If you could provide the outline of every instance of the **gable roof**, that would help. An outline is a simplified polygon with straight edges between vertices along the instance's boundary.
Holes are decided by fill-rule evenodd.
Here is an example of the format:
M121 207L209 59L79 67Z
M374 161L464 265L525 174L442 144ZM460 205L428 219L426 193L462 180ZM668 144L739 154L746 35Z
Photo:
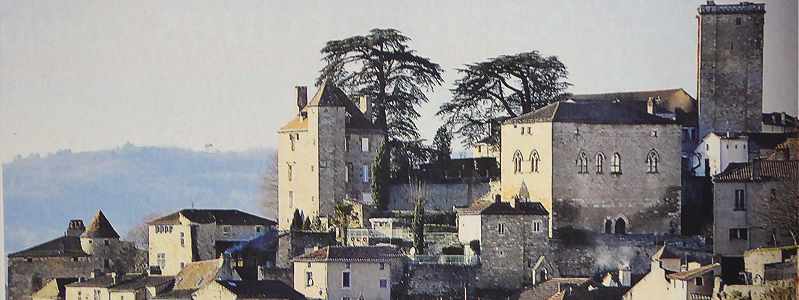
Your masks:
M466 215L542 215L544 216L548 215L548 211L544 208L542 204L538 202L518 202L515 208L507 202L499 201L490 202L486 201L477 201L470 206L460 210L460 213Z
M90 255L84 252L81 246L79 237L73 236L62 236L35 246L7 255L11 258L16 257L86 257Z
M196 223L207 224L214 223L218 225L263 225L268 226L277 224L275 221L238 210L232 209L184 209L179 211L157 219L150 222L147 224L170 224L172 225L179 224L180 217L181 215L192 222Z
M713 182L751 182L768 181L790 179L799 179L799 160L757 160L753 162L737 163L730 163L724 171L713 177Z
M553 122L564 123L603 124L676 124L675 121L633 109L621 102L597 100L591 100L575 101L570 100L553 103L535 111L507 120L505 124Z
M96 238L113 238L117 239L120 237L113 227L109 221L99 209L91 224L81 236L81 237Z
M392 258L402 257L402 255L397 248L390 246L360 246L356 247L350 246L328 246L296 258L293 261L317 261L340 262L349 262L354 261L358 262L377 261L386 261Z
M686 126L696 126L698 119L698 101L680 87L676 89L671 89L640 91L617 92L594 94L583 94L573 95L571 98L577 101L594 100L598 100L611 102L616 101L630 109L646 113L648 112L648 106L650 101L652 102L654 114L674 114L676 121Z
M216 282L226 289L240 298L258 298L281 299L289 299L293 300L306 299L303 295L281 281L275 280L217 280Z
M344 91L332 84L325 82L319 88L316 93L306 106L302 110L304 113L308 107L344 107L346 112L345 125L347 129L354 129L375 130L379 129L372 123L346 94ZM307 117L300 114L298 114L278 131L291 130L296 130L307 129L308 126Z

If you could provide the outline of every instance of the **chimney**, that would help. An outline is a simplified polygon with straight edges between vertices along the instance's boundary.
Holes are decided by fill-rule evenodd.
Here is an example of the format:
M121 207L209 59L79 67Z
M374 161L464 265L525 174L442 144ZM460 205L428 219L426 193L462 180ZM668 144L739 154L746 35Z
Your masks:
M371 120L372 103L368 97L364 95L360 95L362 96L358 96L358 105L360 110L368 120Z
M296 100L298 108L298 112L302 111L302 110L307 104L307 86L298 86L296 87L297 93L297 98Z
M631 285L631 269L628 265L624 265L620 267L619 272L619 282L621 286L626 287L630 287Z
M117 273L115 272L111 272L110 275L112 279L112 284L116 284L117 282Z
M79 236L85 231L85 227L83 221L79 219L74 219L69 221L68 230L67 228L66 235L69 236Z

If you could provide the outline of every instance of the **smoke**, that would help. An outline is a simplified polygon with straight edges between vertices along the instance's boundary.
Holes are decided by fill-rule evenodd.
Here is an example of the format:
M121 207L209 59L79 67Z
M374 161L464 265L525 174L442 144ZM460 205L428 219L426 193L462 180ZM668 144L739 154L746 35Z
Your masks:
M237 243L230 247L225 250L224 252L231 255L242 253L243 254L249 252L263 252L276 249L278 241L278 230L267 230L264 234L257 237L248 241Z
M593 268L595 272L600 272L613 271L617 270L621 267L630 267L633 273L639 274L646 273L649 268L648 259L649 255L642 247L630 247L626 246L612 247L608 247L606 244L601 246L598 246L593 249L593 255L595 259Z

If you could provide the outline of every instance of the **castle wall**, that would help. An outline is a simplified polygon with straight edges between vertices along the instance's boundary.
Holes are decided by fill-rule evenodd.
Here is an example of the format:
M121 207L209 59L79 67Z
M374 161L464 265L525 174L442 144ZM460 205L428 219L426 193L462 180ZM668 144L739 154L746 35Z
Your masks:
M466 206L477 200L491 200L494 194L499 194L500 182L493 183L478 182L474 183L427 184L423 184L428 196L425 203L426 210L440 210L451 211L454 206ZM388 206L388 210L412 210L414 206L414 201L412 195L414 189L411 184L394 184L389 187L391 201Z
M314 146L313 137L308 130L293 130L279 133L278 150L278 199L278 221L280 230L289 229L295 209L303 209L297 205L303 201L310 201L310 199L318 197L318 180L310 170L310 163L316 160L316 150Z

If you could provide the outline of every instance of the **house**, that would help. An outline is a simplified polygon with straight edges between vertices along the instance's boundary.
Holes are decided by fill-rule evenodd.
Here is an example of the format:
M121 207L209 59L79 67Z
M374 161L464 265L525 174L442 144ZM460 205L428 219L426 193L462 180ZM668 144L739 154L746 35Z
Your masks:
M702 265L698 262L693 261L685 262L663 245L651 259L651 269L647 274L623 295L623 300L646 299L683 299L687 300L698 299L709 299L713 294L716 277L720 275L721 265L717 263Z
M550 255L548 239L548 213L540 203L518 201L513 204L501 201L498 194L494 202L478 202L469 207L458 210L458 238L464 246L464 256L479 256L480 266L478 288L503 289L517 289L526 284L535 284L556 275L553 269L541 267L546 265L539 261Z
M402 256L396 248L388 246L349 247L345 246L329 246L298 257L294 259L294 288L304 295L309 299L363 299L386 300L391 299L392 286L398 283L402 272Z
M678 122L629 107L624 101L580 100L553 103L533 112L505 121L502 127L502 148L501 171L503 200L518 198L540 202L550 214L550 230L568 226L598 232L621 234L632 233L680 233L681 145L682 127Z
M206 285L193 294L194 299L222 300L234 300L238 299L259 300L306 300L304 296L285 283L275 280L217 280Z
M799 181L799 161L793 160L770 161L766 160L755 160L751 162L730 164L724 171L713 178L714 201L713 248L714 253L723 257L742 257L746 250L777 244L784 244L790 239L789 234L769 225L769 214L776 213L767 207L778 204L769 200L792 195Z
M103 299L113 300L134 299L152 299L171 287L173 283L173 277L167 276L149 276L142 274L122 274L110 273L108 274L99 274L92 278L70 284L66 286L66 300Z
M353 100L337 87L330 83L323 83L309 102L307 96L307 87L297 87L297 115L278 131L279 140L278 144L279 230L289 229L295 209L311 219L319 217L324 226L328 217L333 215L335 204L346 198L351 198L364 203L371 203L371 166L383 140L384 131L371 123L371 104L367 96L360 96Z
M66 285L76 282L80 279L77 278L54 278L49 281L39 290L32 294L32 300L66 300Z
M89 278L94 271L123 273L144 271L146 252L135 247L133 243L120 240L118 234L102 211L98 211L94 217L90 226L86 228L82 220L76 219L69 222L68 227L64 235L43 243L8 255L8 296L10 300L25 299L31 299L32 294L40 290L52 279L63 278Z
M735 133L720 133L710 132L700 141L691 156L691 168L694 176L713 176L725 170L730 163L740 163L749 161L750 157L749 148L749 139L747 135Z
M187 263L184 267L174 278L174 285L171 290L166 291L157 295L152 299L171 300L189 300L194 299L193 294L202 289L207 285L219 280L242 280L231 265L229 256L223 256L217 259L192 262Z
M241 211L230 209L184 209L154 220L148 223L149 237L149 266L157 269L160 275L174 276L189 262L218 258L224 252L230 249L239 248L250 241L268 234L274 234L276 222L271 220ZM269 260L274 264L274 249Z

